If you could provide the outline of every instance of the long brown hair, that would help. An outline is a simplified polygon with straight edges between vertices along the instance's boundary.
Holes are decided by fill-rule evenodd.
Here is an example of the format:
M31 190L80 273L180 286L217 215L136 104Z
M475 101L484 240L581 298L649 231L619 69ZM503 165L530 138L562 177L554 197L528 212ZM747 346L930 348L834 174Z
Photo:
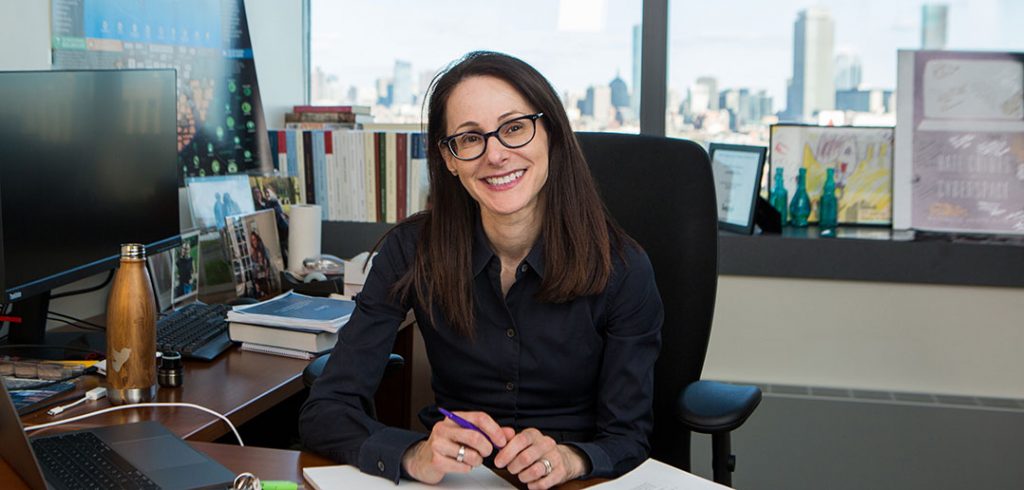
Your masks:
M479 51L469 53L452 64L434 79L429 93L427 151L430 185L430 209L408 219L423 225L411 268L396 284L393 292L403 298L412 292L433 318L432 306L436 302L450 325L461 334L471 338L474 332L472 274L471 262L475 222L480 207L457 179L447 171L440 142L445 136L447 102L455 87L464 79L476 76L492 76L510 83L544 117L539 120L549 133L549 176L539 195L543 204L544 278L537 296L538 301L558 303L602 292L605 288L612 271L611 248L631 240L608 218L579 145L560 101L550 84L537 70L517 58L501 53Z

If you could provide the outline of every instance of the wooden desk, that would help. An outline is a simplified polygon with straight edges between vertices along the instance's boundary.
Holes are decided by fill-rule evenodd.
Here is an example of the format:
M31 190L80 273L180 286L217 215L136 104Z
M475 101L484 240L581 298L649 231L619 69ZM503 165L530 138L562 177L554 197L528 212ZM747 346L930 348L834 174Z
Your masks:
M309 361L241 351L238 347L234 347L211 362L185 360L184 385L177 388L159 388L157 398L158 402L184 402L198 404L225 415L237 426L247 421L302 390L301 373ZM181 407L131 409L100 415L77 422L35 432L33 435L149 420L155 420L166 426L172 433L191 441L213 441L231 431L226 424L215 417L199 410ZM25 427L64 419L111 406L109 400L105 398L95 402L87 402L56 417L49 416L42 410L21 418ZM87 375L78 381L74 393L81 395L87 390L105 383L105 379L96 375Z
M309 452L251 447L241 447L232 445L203 442L188 442L192 447L206 454L223 465L234 473L251 472L265 480L285 480L303 483L302 468L337 464L327 459ZM5 461L0 460L0 488L13 490L28 489L27 485L21 480ZM557 488L561 490L573 490L585 488L606 480L594 480L569 482ZM507 472L498 474L513 483L518 483L510 479ZM521 489L527 487L519 485Z

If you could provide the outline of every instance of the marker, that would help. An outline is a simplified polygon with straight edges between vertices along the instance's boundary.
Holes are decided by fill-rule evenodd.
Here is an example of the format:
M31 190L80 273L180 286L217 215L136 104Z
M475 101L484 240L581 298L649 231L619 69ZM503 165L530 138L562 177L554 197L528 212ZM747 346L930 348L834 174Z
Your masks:
M500 450L504 446L498 446L478 427L472 423L445 409L440 407L437 408L441 413L461 427L467 429L473 430L478 432L485 437L492 446Z

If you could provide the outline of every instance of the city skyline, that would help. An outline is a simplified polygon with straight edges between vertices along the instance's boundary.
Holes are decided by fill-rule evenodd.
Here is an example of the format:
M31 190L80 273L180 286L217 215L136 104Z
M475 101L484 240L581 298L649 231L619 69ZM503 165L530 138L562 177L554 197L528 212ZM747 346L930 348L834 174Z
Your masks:
M409 0L346 5L313 0L313 66L336 75L344 86L373 87L375 80L392 72L396 60L411 61L414 74L437 69L472 49L491 49L508 52L530 62L549 78L560 93L583 94L589 86L609 83L619 72L633 93L632 25L640 23L640 1L593 2L525 0L509 11L479 8L466 13L476 17L457 23L447 13L459 3L451 1L431 2L430 9ZM699 76L715 76L721 89L736 88L765 89L781 111L786 105L785 83L792 76L793 26L799 11L813 4L805 1L783 0L767 5L748 1L743 15L736 16L736 1L690 8L670 3L669 90L684 94ZM920 47L923 1L869 0L855 5L837 0L816 2L827 9L835 22L835 50L853 54L861 58L861 76L864 87L894 89L896 49ZM1013 28L1009 20L1024 13L1024 3L1010 0L948 1L947 42L948 49L1024 49L1024 31ZM370 23L336 22L338 16L358 18L378 14L383 9L401 12L390 17L396 22L386 41L363 42L363 38L380 38L380 33L361 32ZM564 20L583 4L602 15L589 14L575 23ZM422 26L428 24L442 32L427 43L421 39ZM981 22L993 29L969 29L970 24ZM578 56L589 51L595 56Z

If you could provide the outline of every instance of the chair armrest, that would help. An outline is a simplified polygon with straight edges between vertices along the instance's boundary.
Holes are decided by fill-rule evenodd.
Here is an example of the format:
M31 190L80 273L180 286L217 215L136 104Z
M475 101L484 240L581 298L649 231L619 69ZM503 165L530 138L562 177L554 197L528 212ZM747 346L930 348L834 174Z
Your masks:
M305 387L310 388L316 380L322 373L326 363L330 356L329 352L320 356L313 360L303 371L302 376ZM384 373L385 377L395 371L401 370L405 363L404 359L401 355L394 353L390 353L388 361Z
M760 388L750 385L735 385L713 381L699 380L688 385L679 396L677 407L677 413L680 421L689 429L697 432L709 434L731 431L741 426L758 405L762 397Z

